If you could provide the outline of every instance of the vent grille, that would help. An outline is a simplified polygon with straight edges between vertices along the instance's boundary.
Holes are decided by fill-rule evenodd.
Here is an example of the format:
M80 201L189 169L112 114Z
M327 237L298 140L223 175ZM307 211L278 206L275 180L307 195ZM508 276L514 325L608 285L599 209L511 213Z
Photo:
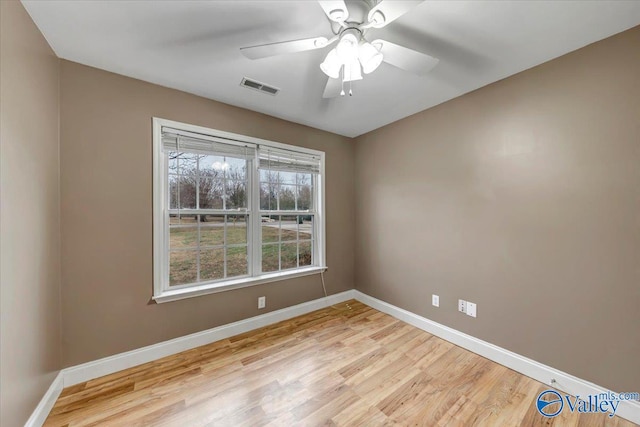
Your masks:
M247 88L265 93L274 96L280 91L280 89L265 84L260 82L243 77L242 81L241 81L240 85Z

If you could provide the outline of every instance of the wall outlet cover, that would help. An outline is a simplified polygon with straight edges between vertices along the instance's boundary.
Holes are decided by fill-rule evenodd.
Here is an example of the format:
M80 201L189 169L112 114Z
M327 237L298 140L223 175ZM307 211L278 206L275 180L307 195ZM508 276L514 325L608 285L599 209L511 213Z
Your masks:
M466 305L466 314L472 317L477 317L477 308L476 304L471 302L467 302Z
M262 309L265 308L266 304L266 297L264 296L262 296L258 298L258 309Z
M439 307L439 296L434 294L432 296L432 305L436 307Z
M463 312L461 313L466 313L466 301L460 299L458 303L458 311Z

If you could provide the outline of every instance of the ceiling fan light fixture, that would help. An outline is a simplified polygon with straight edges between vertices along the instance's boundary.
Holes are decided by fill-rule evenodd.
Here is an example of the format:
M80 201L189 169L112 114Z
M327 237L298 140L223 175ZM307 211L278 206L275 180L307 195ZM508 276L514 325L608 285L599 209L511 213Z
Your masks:
M344 68L343 81L346 82L351 81L362 80L362 76L360 64L357 58L353 60L344 64Z
M341 66L342 68L342 63L335 48L328 53L324 61L320 65L321 70L328 76L331 78L339 78L340 72Z
M357 57L358 51L358 39L355 34L351 33L347 33L342 36L336 48L338 56L345 64L353 59Z
M366 41L359 46L358 57L362 66L362 70L365 74L369 74L377 69L383 60L383 56L381 52L377 49L370 43Z

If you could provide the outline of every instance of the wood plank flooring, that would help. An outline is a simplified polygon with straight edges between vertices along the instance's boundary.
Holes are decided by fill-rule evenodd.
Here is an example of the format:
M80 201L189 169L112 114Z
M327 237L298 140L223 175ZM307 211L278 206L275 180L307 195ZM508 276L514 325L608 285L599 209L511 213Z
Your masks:
M603 414L573 414L565 409L557 418L545 419L535 409L535 399L547 386L420 330L356 301L350 301L335 308L328 308L64 389L46 421L45 426L329 426L389 426L393 425L450 426L631 426L636 425L618 417L610 418Z

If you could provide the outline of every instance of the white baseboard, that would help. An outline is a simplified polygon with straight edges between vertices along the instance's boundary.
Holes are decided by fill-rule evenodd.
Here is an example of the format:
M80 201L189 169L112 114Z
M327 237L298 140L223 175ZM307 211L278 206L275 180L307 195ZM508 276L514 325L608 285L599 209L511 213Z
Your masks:
M608 392L604 388L461 332L425 318L355 290L349 290L344 292L250 318L218 327L83 364L63 369L56 378L25 425L27 427L37 427L42 425L63 388L93 379L223 339L304 314L351 299L355 299L369 306L475 353L557 389L570 394L583 396ZM640 402L625 401L620 403L616 415L640 425Z
M354 289L271 312L214 328L122 353L63 369L64 387L73 385L116 372L200 346L208 344L304 314L354 298Z
M459 346L559 390L574 396L578 395L583 396L604 393L610 391L605 388L581 379L487 342L448 327L355 290L355 299L369 306ZM634 401L621 401L617 409L616 415L640 425L640 402ZM631 392L636 392L639 390L624 390Z
M355 298L354 289L343 292L239 321L174 339L78 365L62 369L57 376L26 423L24 427L38 427L42 426L63 388L87 381L187 350L269 325Z
M62 372L58 372L54 380L25 424L25 427L38 427L42 426L54 405L63 388L63 377Z

